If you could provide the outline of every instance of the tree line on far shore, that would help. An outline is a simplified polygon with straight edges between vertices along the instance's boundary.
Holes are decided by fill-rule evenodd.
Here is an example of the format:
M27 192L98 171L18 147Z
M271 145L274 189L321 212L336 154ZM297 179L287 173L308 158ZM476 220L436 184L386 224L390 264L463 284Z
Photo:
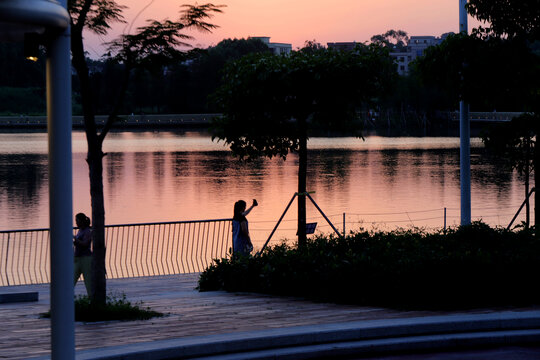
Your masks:
M440 45L429 48L424 56L412 64L409 75L397 76L397 62L392 83L383 94L361 108L364 123L379 128L391 127L397 131L432 130L445 130L449 120L439 114L457 110L460 97L465 95L470 102L472 111L531 111L534 103L530 89L538 79L538 59L540 52L540 43L523 44L478 36L449 35ZM267 53L271 50L259 39L227 39L207 49L194 49L185 53L177 63L137 69L131 73L130 85L127 91L119 113L130 114L183 113L211 113L220 112L213 95L222 83L225 65L250 54ZM0 62L4 70L0 75L0 115L42 115L46 112L45 93L45 61L43 56L35 63L23 59L23 44L10 44L0 44ZM110 56L97 60L87 58L94 98L94 110L96 114L109 114L121 89L124 64L120 63ZM374 35L371 42L387 49L379 55L390 60L389 51L402 49L408 35L403 31L390 30L384 34ZM79 78L73 76L73 114L82 114ZM326 49L315 41L306 41L303 48L295 51ZM370 46L361 43L359 47Z

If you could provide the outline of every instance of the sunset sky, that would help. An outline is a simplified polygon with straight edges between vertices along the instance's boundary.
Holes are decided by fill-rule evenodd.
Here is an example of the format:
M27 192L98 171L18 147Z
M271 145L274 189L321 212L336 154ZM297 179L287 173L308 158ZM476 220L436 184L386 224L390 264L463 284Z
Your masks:
M416 0L412 1L394 0L218 0L212 0L214 4L226 5L223 13L215 16L211 21L220 27L211 34L191 33L195 38L191 45L199 47L207 47L213 45L226 38L246 38L250 36L270 36L272 42L292 43L294 49L302 46L306 40L315 40L321 43L349 41L366 42L374 35L383 33L390 29L402 29L410 35L433 35L438 36L446 32L458 32L459 12L459 0ZM120 3L130 7L124 12L128 24L115 25L109 37L87 36L87 49L92 57L97 57L103 52L100 43L111 39L119 33L132 31L138 26L143 25L146 19L161 20L165 18L176 19L181 4L191 3L187 1L159 0L117 0ZM477 25L477 22L469 17L469 29ZM199 0L200 5L207 2Z

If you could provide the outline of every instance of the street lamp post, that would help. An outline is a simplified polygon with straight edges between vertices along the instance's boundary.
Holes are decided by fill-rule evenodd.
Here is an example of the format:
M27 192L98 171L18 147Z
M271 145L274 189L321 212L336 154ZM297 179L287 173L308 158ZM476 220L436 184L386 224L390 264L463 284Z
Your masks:
M471 222L471 191L470 168L470 130L469 105L462 99L460 102L460 177L461 199L461 225L469 225ZM467 0L459 0L459 29L460 33L468 34L468 25L467 12L464 6L467 4Z
M1 0L0 5L0 41L21 41L30 34L38 36L46 45L47 53L47 107L49 146L49 193L50 215L51 281L51 359L75 359L74 311L72 229L72 159L71 136L72 125L71 108L71 74L69 17L66 0L59 2L52 0Z

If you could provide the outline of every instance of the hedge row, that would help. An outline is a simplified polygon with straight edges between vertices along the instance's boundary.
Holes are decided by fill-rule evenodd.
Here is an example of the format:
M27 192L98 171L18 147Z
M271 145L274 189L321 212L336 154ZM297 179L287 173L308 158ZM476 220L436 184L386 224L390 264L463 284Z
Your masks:
M307 247L301 249L283 244L274 246L266 250L259 256L242 257L217 260L200 275L198 290L203 291L219 290L255 292L303 297L321 301L402 308L449 309L494 306L522 306L540 304L540 244L531 230L508 231L478 222L471 225L433 233L428 233L420 229L379 232L359 231L343 239L330 236L320 236L308 241Z

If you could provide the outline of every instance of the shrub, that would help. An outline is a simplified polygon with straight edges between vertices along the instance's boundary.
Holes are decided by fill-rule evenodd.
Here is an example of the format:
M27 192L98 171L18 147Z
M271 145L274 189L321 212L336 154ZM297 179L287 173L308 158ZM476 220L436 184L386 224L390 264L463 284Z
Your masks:
M479 221L469 226L457 227L444 232L428 233L420 229L398 230L390 232L379 231L375 232L359 231L343 239L332 236L320 236L310 240L305 248L300 249L282 244L267 249L259 256L217 260L200 275L198 290L202 291L215 290L259 292L273 294L300 296L316 300L367 305L406 308L429 308L446 309L485 306L528 305L540 303L540 290L535 284L539 276L540 247L531 230L508 231L500 228L491 228Z
M137 320L146 320L155 317L162 317L164 314L152 310L148 307L142 309L142 302L134 304L127 300L125 294L120 295L108 295L106 301L106 305L97 305L93 304L88 296L84 295L75 296L75 321L92 322L116 320L124 321ZM41 315L43 317L50 318L50 311Z

